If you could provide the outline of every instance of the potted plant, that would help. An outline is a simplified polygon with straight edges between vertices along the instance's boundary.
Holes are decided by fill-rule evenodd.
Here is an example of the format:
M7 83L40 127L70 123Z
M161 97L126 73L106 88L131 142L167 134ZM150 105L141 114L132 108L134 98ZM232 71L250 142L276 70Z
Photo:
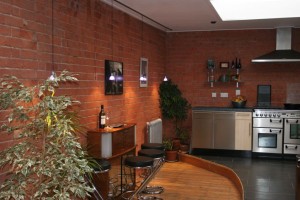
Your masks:
M188 131L186 129L182 128L183 129L180 129L178 133L180 141L180 152L184 153L188 153L189 149L189 138Z
M173 143L171 139L165 139L164 138L163 143L165 150L165 160L168 162L173 162L177 161L177 150L174 150L173 147Z
M160 100L159 98L160 106L160 108L162 112L162 116L166 119L168 119L173 120L174 126L174 131L176 136L178 140L178 143L174 142L174 146L173 149L179 149L180 147L180 135L183 129L182 126L182 122L186 120L188 115L188 110L189 110L191 106L187 100L187 99L183 97L181 92L176 84L173 84L171 80L169 79L168 81L164 81L160 84L159 91Z
M66 71L63 71L59 76L47 79L44 83L31 87L27 87L23 84L14 76L4 76L0 81L0 108L3 113L7 113L7 123L1 125L1 131L9 134L13 134L14 139L12 145L0 152L0 167L7 169L8 173L5 180L0 184L0 199L84 199L93 191L86 181L86 175L92 173L93 169L88 163L86 153L82 148L77 135L80 131L80 127L76 126L78 124L78 117L76 113L72 108L79 103L66 96L56 96L56 90L62 82L73 82L78 80L74 76Z

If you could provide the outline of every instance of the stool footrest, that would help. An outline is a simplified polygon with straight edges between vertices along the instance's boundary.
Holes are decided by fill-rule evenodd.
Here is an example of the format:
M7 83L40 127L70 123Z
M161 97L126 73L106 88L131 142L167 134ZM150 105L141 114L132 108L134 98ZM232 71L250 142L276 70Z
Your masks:
M164 192L164 188L160 186L147 186L143 191L143 193L148 194L162 194L160 193Z

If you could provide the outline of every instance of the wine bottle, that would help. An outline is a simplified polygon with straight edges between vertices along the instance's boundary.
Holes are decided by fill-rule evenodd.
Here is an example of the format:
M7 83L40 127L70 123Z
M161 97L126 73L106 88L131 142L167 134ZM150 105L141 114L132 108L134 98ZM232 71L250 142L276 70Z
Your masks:
M241 69L242 65L241 67L241 61L240 58L237 65L237 69Z
M233 60L232 59L231 68L234 69L235 69L235 64Z
M238 68L238 59L236 57L235 62L235 68Z
M106 115L104 110L104 106L102 105L101 104L101 109L99 115L99 128L105 128L106 122Z

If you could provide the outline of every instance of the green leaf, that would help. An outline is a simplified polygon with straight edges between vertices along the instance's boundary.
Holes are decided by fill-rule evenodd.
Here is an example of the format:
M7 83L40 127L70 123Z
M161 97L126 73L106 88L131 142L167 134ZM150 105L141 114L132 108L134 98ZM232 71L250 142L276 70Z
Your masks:
M10 164L12 168L11 176L0 185L0 199L8 198L23 199L26 197L30 199L70 199L74 197L84 198L89 195L92 189L85 184L84 177L86 173L90 173L93 170L87 166L87 160L83 157L87 154L82 149L77 136L77 123L78 118L75 112L71 110L74 104L78 104L81 102L73 101L70 97L62 96L55 96L55 91L62 82L73 82L78 80L72 74L64 70L53 82L48 80L33 87L25 87L16 77L6 76L0 80L0 107L9 111L7 118L9 125L5 124L1 124L1 130L11 133L16 133L15 144L8 148L0 152L0 167Z

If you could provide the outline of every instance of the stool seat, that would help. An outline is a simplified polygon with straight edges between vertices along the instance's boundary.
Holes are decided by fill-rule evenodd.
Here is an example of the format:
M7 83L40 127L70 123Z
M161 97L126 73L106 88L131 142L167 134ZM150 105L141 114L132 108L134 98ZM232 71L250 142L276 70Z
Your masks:
M153 149L164 150L165 149L163 144L159 143L145 143L141 145L141 148L144 149Z
M111 169L111 164L108 160L104 159L95 159L95 160L97 164L94 166L93 167L93 168L96 173L103 172L107 171Z
M165 153L163 150L153 149L141 149L143 150L139 150L138 153L139 156L145 156L153 158L160 158L164 157Z
M153 158L148 157L144 156L130 156L125 159L124 164L130 167L138 168L139 167L150 167L152 166L154 162Z

